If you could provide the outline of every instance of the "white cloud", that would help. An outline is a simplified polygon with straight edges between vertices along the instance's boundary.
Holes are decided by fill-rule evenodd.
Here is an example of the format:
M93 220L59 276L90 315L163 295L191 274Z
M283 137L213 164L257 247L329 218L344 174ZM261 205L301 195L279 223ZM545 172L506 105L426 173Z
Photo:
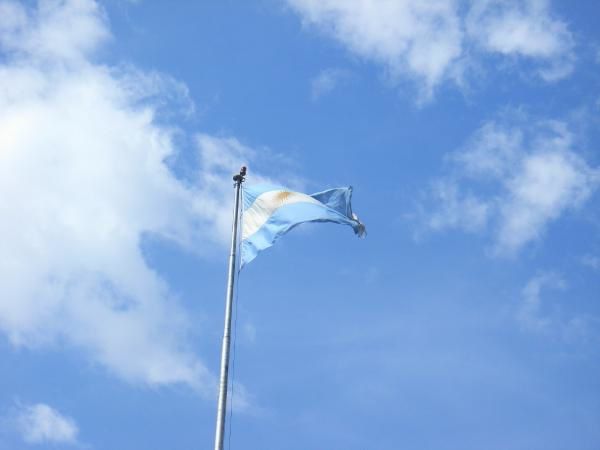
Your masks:
M523 122L513 123L494 121L484 124L471 138L465 147L451 156L457 174L437 181L429 192L427 206L420 205L421 211L420 218L428 229L460 228L469 231L479 231L490 230L494 236L494 251L499 254L509 255L517 252L528 243L541 237L549 224L567 212L580 206L590 197L600 182L600 171L590 167L574 150L573 135L567 123L556 121L540 121L531 125L524 125L529 119L523 117ZM478 194L464 194L465 189Z
M109 33L104 23L102 11L97 3L86 0L40 0L36 9L32 14L28 14L19 3L11 1L3 1L0 5L0 44L4 52L9 52L29 59L34 58L39 61L51 61L76 62L86 58L92 50L96 48L98 44L109 37Z
M403 75L407 75L421 80L425 97L430 96L432 90L447 74L450 64L461 55L462 32L456 10L456 1L436 0L425 2L409 0L387 1L382 2L353 0L289 0L290 5L303 17L305 23L319 27L345 45L354 53L384 65L393 78Z
M556 219L568 209L578 207L588 198L597 185L598 177L578 155L566 149L554 149L550 148L529 155L521 160L516 174L507 181L508 196L507 201L500 209L501 221L498 237L498 246L511 252L517 250L527 242L537 238L544 230L546 223Z
M314 102L323 96L331 92L341 83L345 81L349 78L349 72L343 69L334 68L330 68L321 71L317 76L312 79L311 84L311 97Z
M468 176L477 178L481 177L502 178L509 174L522 154L523 138L523 130L517 127L510 127L493 121L486 123L471 136L467 145L462 151L453 154L451 158L460 165Z
M447 228L461 228L470 231L476 231L482 229L487 223L490 207L485 202L481 201L472 195L462 195L457 184L450 180L439 180L433 183L430 193L436 203L441 207L432 212L426 219L428 227L433 230L441 230Z
M554 81L565 77L572 72L574 63L573 50L574 43L573 38L565 22L552 17L548 0L480 0L473 2L466 21L467 32L472 39L487 52L524 57L547 62L539 71L540 75L547 81Z
M42 403L21 407L16 419L16 424L21 435L24 441L31 444L53 443L70 444L74 444L77 442L78 428L75 422L72 418L63 415L51 407Z
M552 17L548 0L473 0L466 2L455 0L434 0L425 2L417 0L286 0L302 18L305 24L316 27L340 42L353 53L384 66L392 79L399 80L406 77L417 81L420 88L420 100L431 99L436 87L444 81L453 80L460 83L469 65L468 60L487 54L526 58L539 64L538 73L548 82L566 77L573 70L573 38L565 22Z
M84 351L88 358L112 374L130 382L151 385L183 383L203 392L214 383L212 377L188 344L192 328L185 313L161 277L146 262L140 246L146 234L169 239L192 251L200 251L210 243L221 243L229 229L230 177L249 156L250 151L233 139L199 136L199 147L203 165L193 186L175 177L165 162L178 156L172 140L176 130L158 123L156 116L173 97L181 101L175 106L189 105L185 87L168 77L127 67L108 67L93 62L96 50L110 35L101 7L91 0L41 0L37 8L13 1L0 1L0 131L0 237L0 329L14 345L33 349L65 344Z

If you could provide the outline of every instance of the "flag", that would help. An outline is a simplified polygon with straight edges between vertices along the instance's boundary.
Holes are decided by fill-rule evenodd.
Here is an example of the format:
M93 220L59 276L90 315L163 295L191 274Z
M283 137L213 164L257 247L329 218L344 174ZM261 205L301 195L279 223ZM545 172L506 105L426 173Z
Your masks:
M310 195L292 191L280 186L264 185L257 185L244 188L243 195L241 260L241 267L253 260L259 252L273 245L277 239L298 225L307 222L332 222L351 226L356 234L361 237L367 233L365 227L352 211L351 206L352 187L336 188Z

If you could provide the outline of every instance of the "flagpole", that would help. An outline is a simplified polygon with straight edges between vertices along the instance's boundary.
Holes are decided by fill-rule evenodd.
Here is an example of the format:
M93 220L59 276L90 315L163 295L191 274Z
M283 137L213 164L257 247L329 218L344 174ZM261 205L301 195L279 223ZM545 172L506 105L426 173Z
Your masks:
M224 432L225 427L229 361L230 345L231 321L235 278L235 274L238 227L239 222L240 200L241 186L245 179L246 169L244 165L240 170L239 174L234 175L233 179L235 183L235 197L233 217L231 248L229 258L229 265L226 296L224 334L223 334L221 358L219 391L216 423L215 442L214 450L223 450Z

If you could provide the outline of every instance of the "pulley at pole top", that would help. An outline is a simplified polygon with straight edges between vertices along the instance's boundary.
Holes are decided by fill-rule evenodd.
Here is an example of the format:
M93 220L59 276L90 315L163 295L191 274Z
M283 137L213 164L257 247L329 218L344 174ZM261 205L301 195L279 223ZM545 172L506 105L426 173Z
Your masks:
M247 172L247 168L246 166L242 166L239 173L233 176L233 180L237 183L241 183L245 181L245 177Z

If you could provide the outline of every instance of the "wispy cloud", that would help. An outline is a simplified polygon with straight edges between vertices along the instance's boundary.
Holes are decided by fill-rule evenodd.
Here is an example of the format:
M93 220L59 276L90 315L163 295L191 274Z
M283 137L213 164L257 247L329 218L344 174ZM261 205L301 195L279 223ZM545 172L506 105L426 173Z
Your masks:
M536 72L547 81L554 81L565 77L572 71L574 62L573 50L574 40L565 22L552 15L549 0L491 0L460 2L456 0L437 0L425 2L417 0L400 0L383 2L356 0L287 0L293 9L301 16L305 24L315 27L340 42L353 53L384 66L392 80L407 78L415 80L419 87L421 101L431 100L438 85L449 80L461 83L470 65L469 59L477 59L482 55L490 54L507 57L525 58L539 65Z
M100 43L111 37L105 23L103 11L95 1L64 0L40 2L37 8L33 11L28 11L21 3L10 0L5 0L0 3L0 42L3 52L11 53L14 57L20 57L40 63L48 62L79 63L84 62Z
M582 264L586 266L595 270L600 270L600 257L592 255L584 255L581 260Z
M433 182L429 193L434 201L439 207L428 213L424 211L421 204L421 217L424 217L429 228L436 231L448 228L460 228L469 231L477 231L482 229L487 223L490 212L490 205L486 202L479 199L475 195L461 193L458 184L454 181L447 179Z
M454 174L435 181L429 190L423 203L419 204L419 217L425 227L435 231L451 228L456 228L471 232L484 232L489 230L493 236L495 254L513 255L528 243L541 238L549 223L583 204L597 188L600 181L599 169L590 167L575 150L574 136L568 123L559 121L539 121L528 124L530 118L509 122L501 120L488 122L475 132L464 147L450 156Z
M564 78L572 72L574 65L574 40L565 22L554 17L550 10L550 2L546 0L481 0L473 2L466 19L466 28L468 36L484 51L517 58L525 58L539 62L538 73L545 80L550 82Z
M15 422L16 426L24 441L31 444L41 444L45 443L56 444L76 444L79 431L75 421L70 417L64 415L48 405L41 403L32 405L20 406Z
M314 77L311 82L311 99L314 101L331 92L342 83L348 80L351 74L347 70L336 68L323 69L316 77Z
M523 328L533 331L539 332L547 330L552 324L551 316L542 312L543 300L541 295L543 290L562 290L566 289L566 283L558 274L547 272L538 275L529 280L523 289L521 302L516 315L516 318Z
M316 26L342 43L351 51L356 54L384 65L393 78L405 75L416 78L421 82L424 96L430 96L434 87L448 74L449 67L461 54L462 31L454 2L442 1L425 2L409 1L382 2L343 0L289 0L290 4L302 17L306 24Z
M539 273L527 281L521 292L521 298L515 314L515 318L521 328L525 331L560 339L566 342L576 342L587 341L594 344L598 342L598 332L599 318L589 313L578 313L570 312L572 299L564 295L552 295L558 293L564 293L567 289L567 282L559 273L546 271Z

